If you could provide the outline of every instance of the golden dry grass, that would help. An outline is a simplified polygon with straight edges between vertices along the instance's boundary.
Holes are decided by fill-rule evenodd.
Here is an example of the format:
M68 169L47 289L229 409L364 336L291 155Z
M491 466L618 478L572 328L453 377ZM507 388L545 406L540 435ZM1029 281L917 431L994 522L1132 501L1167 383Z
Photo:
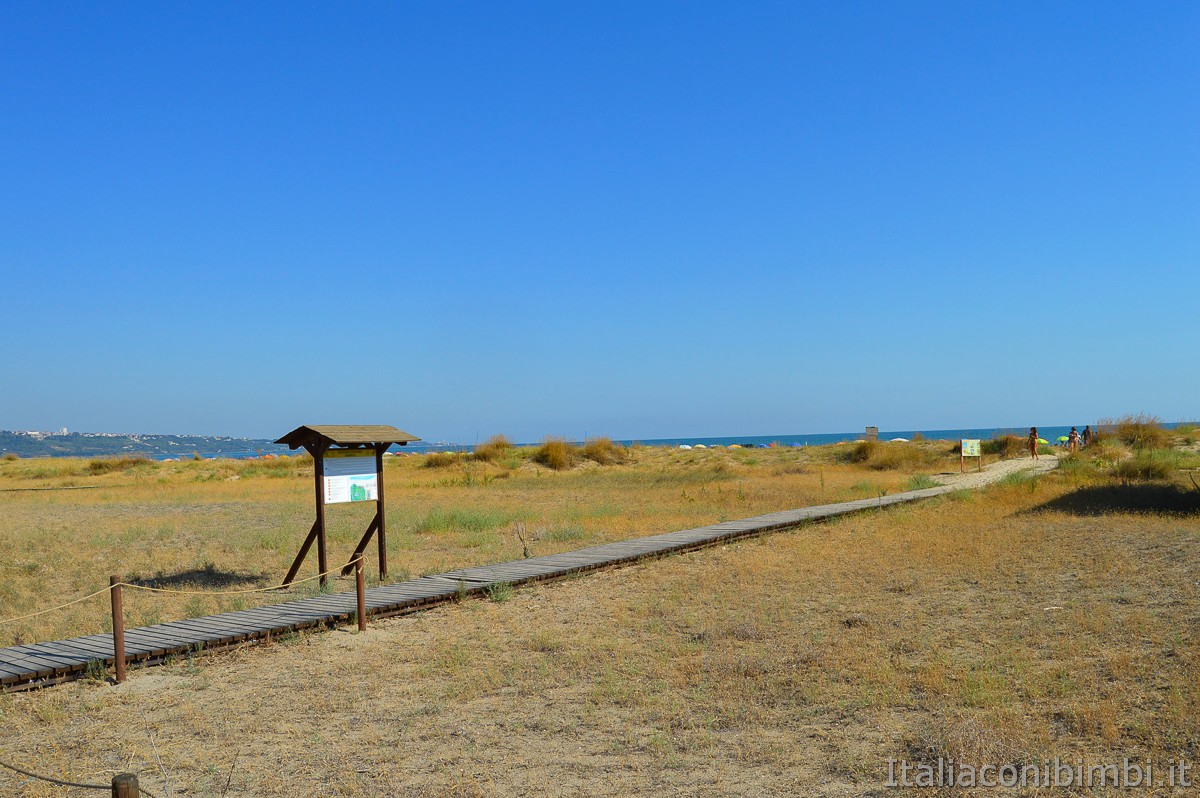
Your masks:
M1138 503L1144 487L1114 485L1072 472L938 499L550 585L517 590L503 603L476 600L374 625L365 635L337 632L133 673L126 686L75 685L0 699L8 756L47 773L93 780L125 768L141 772L147 786L163 795L159 759L176 793L245 795L881 795L886 759L952 756L960 762L1031 763L1050 756L1095 761L1194 756L1200 736L1200 584L1200 514L1185 491L1171 512L1155 513ZM58 795L49 788L29 786L27 796Z
M436 455L403 456L385 459L389 562L395 580L467 566L517 559L524 553L514 525L523 523L532 554L549 554L597 543L703 525L777 510L904 490L909 471L879 473L839 462L841 448L683 451L645 447L613 448L625 462L601 466L591 460L561 472L531 462L532 449L487 463L456 455L440 468L424 468ZM273 585L281 579L313 521L312 461L306 457L252 461L132 462L121 468L93 474L88 460L21 460L0 465L0 619L23 615L106 587L110 573L182 587L234 589ZM128 592L127 625L142 625L283 600L286 594L221 597L177 597ZM95 633L110 628L104 596L62 611L0 628L0 645ZM328 509L331 567L343 563L374 513L373 505L337 505ZM944 444L928 444L946 471L958 468ZM16 488L97 486L86 490L12 490ZM315 551L300 576L316 574ZM602 443L595 447L597 458L609 449ZM305 595L314 589L306 584L294 592Z

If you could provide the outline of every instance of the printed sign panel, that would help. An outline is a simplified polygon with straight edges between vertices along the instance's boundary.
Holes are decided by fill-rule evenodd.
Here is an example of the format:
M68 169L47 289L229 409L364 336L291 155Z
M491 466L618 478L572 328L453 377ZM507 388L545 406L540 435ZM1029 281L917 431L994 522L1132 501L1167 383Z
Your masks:
M961 439L962 452L962 456L967 457L976 457L981 456L981 441L977 439L971 440Z
M324 503L329 504L360 501L375 501L378 497L378 477L374 450L335 450L326 452L324 458Z

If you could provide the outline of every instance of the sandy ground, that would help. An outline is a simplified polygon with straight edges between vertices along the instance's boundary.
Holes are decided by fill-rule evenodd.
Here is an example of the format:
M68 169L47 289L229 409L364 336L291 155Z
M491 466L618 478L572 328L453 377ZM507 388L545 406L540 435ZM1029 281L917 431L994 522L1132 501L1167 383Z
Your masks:
M998 481L1011 474L1026 471L1033 475L1046 473L1058 466L1058 458L1053 455L1041 455L1037 461L1027 457L1023 458L997 461L989 464L985 464L981 472L972 467L973 462L968 462L966 473L951 472L934 475L933 478L941 484L966 489L979 488Z

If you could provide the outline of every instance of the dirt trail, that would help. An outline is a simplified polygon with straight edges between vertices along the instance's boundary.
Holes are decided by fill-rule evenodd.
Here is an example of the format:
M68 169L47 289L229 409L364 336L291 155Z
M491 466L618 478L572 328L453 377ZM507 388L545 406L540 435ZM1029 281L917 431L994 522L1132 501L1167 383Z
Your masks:
M1054 455L1040 455L1039 460L1033 460L1028 457L997 461L989 464L985 464L982 471L973 470L971 461L968 461L966 473L949 472L933 475L933 479L941 484L966 489L978 488L990 484L1018 471L1030 471L1031 475L1045 473L1058 466L1058 458Z

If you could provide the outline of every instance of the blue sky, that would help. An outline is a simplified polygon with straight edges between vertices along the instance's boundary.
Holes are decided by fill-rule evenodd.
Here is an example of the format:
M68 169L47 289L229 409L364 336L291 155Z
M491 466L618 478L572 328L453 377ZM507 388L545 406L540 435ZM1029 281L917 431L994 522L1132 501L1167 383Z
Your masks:
M806 3L46 4L0 4L0 265L4 339L0 351L0 428L278 435L302 423L393 423L426 439L469 441L500 431L525 441L548 435L635 437L756 434L1072 423L1143 409L1171 420L1200 417L1200 4Z

